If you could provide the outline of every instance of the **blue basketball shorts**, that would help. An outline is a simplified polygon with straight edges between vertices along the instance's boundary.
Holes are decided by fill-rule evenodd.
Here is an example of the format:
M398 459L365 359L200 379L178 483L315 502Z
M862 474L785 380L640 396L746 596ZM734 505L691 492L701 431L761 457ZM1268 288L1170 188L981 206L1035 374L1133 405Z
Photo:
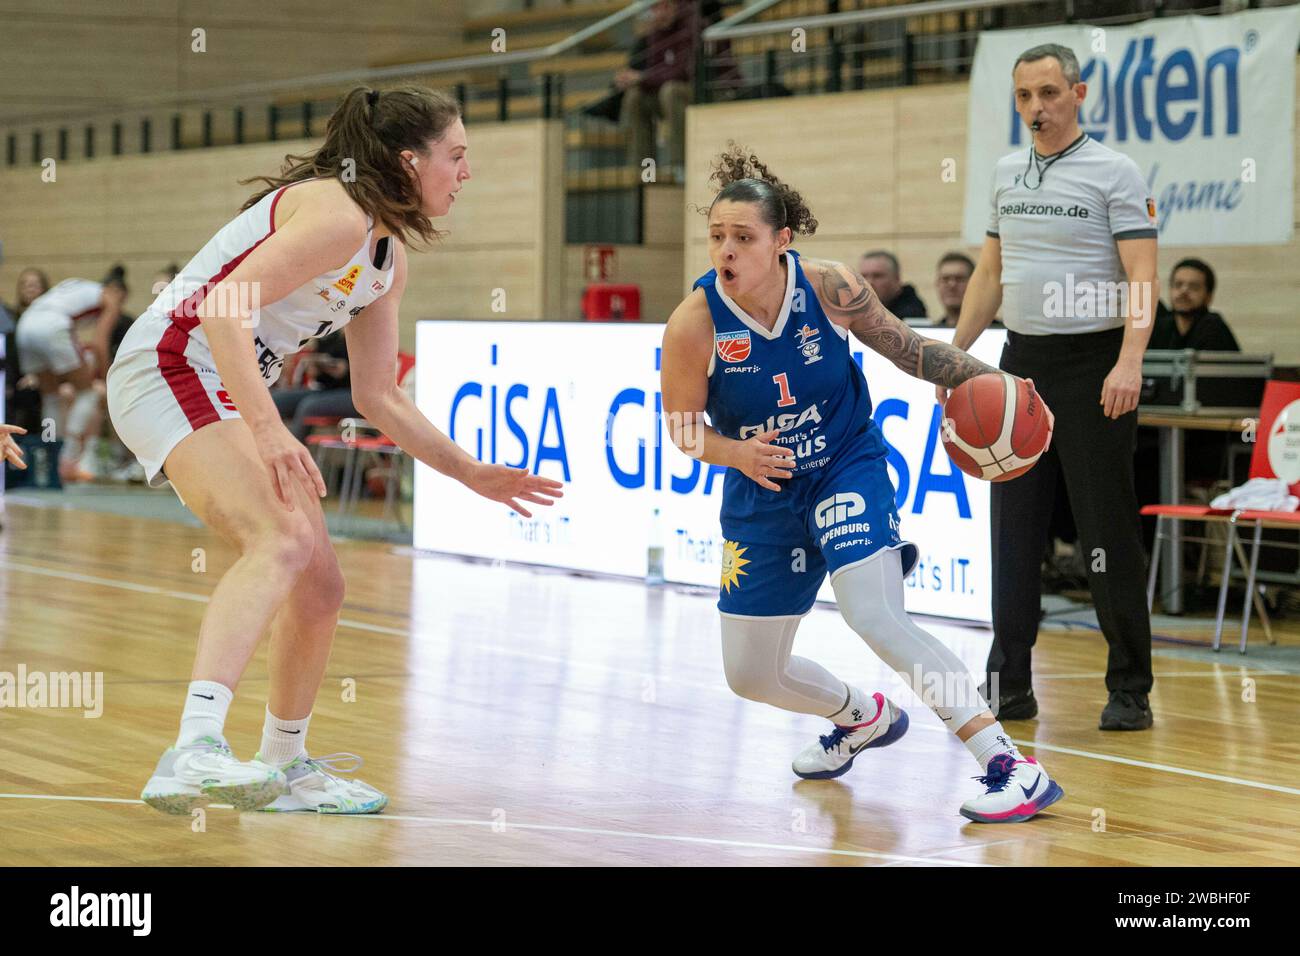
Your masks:
M803 615L810 610L827 572L834 577L888 549L901 551L904 578L910 573L920 555L917 546L900 538L894 487L888 475L885 456L874 446L849 451L819 470L784 481L780 492L768 491L733 469L728 471L721 514L725 542L718 609L724 614L757 617Z

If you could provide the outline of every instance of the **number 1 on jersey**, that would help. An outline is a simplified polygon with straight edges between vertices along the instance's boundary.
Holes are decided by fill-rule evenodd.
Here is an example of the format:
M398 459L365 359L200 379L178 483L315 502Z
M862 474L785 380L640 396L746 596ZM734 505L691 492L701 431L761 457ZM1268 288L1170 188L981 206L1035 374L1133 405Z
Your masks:
M780 397L777 403L778 407L788 407L796 404L796 398L790 393L787 375L785 372L773 376L773 382L779 387Z

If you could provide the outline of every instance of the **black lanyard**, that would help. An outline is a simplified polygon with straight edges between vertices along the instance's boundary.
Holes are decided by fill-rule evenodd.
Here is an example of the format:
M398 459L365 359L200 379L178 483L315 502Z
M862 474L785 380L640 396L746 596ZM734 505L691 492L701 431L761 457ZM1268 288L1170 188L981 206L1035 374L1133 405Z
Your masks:
M1028 161L1022 180L1027 189L1036 190L1041 187L1046 171L1057 161L1078 150L1088 138L1087 133L1081 133L1079 137L1063 150L1052 156L1044 159L1038 155L1035 148L1031 145ZM1031 166L1037 173L1037 184L1029 185L1029 173Z

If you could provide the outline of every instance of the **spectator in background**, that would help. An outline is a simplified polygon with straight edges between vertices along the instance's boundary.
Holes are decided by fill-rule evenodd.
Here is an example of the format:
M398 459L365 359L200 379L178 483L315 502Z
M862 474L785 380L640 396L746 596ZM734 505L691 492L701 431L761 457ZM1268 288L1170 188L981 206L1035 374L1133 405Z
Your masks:
M24 375L36 377L41 393L41 418L53 420L56 438L52 446L59 459L59 474L61 481L82 481L95 477L81 463L90 438L98 437L102 424L104 389L103 375L107 371L109 343L127 293L124 268L115 265L102 282L74 278L66 279L32 302L19 321L15 338ZM88 359L82 355L74 330L79 320L94 321L93 341Z
M932 321L929 325L937 327L955 328L959 319L966 288L975 267L974 261L967 255L956 251L946 253L939 261L936 268L935 288L940 304L943 309L943 315Z
M14 325L5 331L7 338L5 354L5 408L7 418L33 434L39 434L41 399L35 377L25 378L19 359L15 338L17 322L32 302L50 289L50 283L44 272L35 268L26 268L18 275L15 306L7 310Z
M1241 351L1238 343L1223 317L1209 310L1216 284L1215 274L1208 264L1197 258L1184 258L1172 268L1169 290L1172 310L1159 303L1149 349L1194 349L1204 351Z
M898 259L891 253L882 249L865 252L859 261L859 272L868 282L885 307L896 316L903 319L925 319L927 315L926 307L911 284L902 284Z
M310 430L307 419L318 417L343 418L361 417L353 404L344 332L340 330L306 345L300 361L293 371L294 382L283 388L274 388L271 393L277 409L288 429L298 440L304 442Z
M1159 302L1149 348L1168 350L1193 349L1200 351L1241 351L1236 338L1221 315L1209 310L1216 284L1215 273L1207 263L1197 258L1185 258L1173 265L1169 285L1171 309ZM1235 439L1230 433L1190 430L1184 439L1184 496L1208 503L1215 483L1227 479L1230 448ZM1139 504L1162 502L1159 484L1158 431L1153 428L1139 428L1135 459ZM1251 383L1229 378L1206 378L1196 382L1196 396L1202 405L1236 407L1257 402ZM1149 401L1162 404L1177 402L1179 393L1167 379L1157 379ZM1155 518L1142 518L1144 542L1149 552L1153 544Z
M630 68L620 70L614 77L615 86L623 92L619 116L620 125L627 136L627 161L639 170L644 158L656 158L656 123L663 120L665 127L666 163L677 177L684 175L685 111L693 93L696 39L702 27L699 5L693 0L659 0L637 24L638 39L629 57Z

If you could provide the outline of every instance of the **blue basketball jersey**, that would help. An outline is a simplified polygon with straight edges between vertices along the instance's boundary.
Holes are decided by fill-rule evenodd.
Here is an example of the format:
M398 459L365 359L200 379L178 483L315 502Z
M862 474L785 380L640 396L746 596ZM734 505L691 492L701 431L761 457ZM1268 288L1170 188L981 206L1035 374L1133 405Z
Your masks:
M769 430L781 429L773 443L793 449L797 464L791 476L803 476L825 467L846 451L886 454L883 439L871 417L872 406L865 377L852 358L846 331L830 322L800 265L798 254L791 250L786 253L787 279L785 299L771 332L747 315L717 284L716 269L695 280L694 287L705 291L715 330L715 345L710 364L706 411L714 428L727 437L742 441Z

